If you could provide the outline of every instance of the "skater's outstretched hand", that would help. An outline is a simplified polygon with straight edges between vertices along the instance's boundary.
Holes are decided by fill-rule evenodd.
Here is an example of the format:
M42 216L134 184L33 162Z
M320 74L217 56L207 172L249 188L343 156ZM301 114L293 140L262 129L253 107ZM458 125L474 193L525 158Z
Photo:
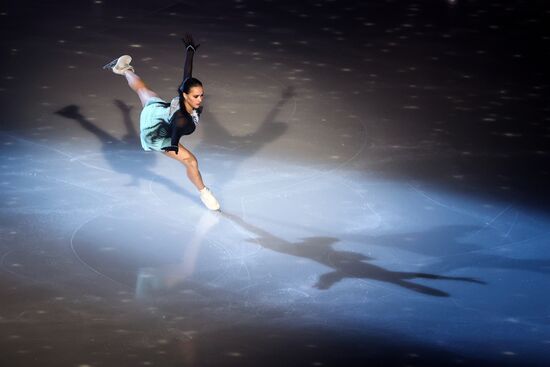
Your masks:
M172 151L175 152L176 156L178 154L178 150L179 150L177 145L175 145L164 147L161 149L164 150L166 152Z
M195 42L193 39L192 35L188 33L186 33L182 39L181 39L185 45L187 49L192 48L194 52L195 51L199 48L200 44L195 44Z

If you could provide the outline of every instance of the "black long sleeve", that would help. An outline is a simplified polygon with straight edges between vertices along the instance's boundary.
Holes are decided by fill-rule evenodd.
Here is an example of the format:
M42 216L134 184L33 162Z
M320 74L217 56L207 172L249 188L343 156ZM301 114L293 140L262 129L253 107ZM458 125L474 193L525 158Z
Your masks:
M195 47L188 45L186 49L186 54L184 68L182 81L178 89L180 95L181 94L183 93L184 85L185 81L190 78L192 77L192 73L193 61L195 51Z
M181 136L191 134L195 130L196 126L192 116L185 110L183 103L183 94L186 81L192 77L192 71L194 54L199 45L195 43L191 35L187 33L182 40L186 47L185 61L182 80L178 90L180 108L174 112L170 120L171 138L171 146L162 148L167 151L175 151L177 154L178 148L178 144Z
M184 135L189 135L195 131L196 125L191 115L178 109L174 114L170 122L171 136L171 148L177 148L180 138ZM174 150L177 152L177 149L171 149Z
M178 126L178 122L179 121L175 120L171 122L171 146L177 148L179 143L179 141L182 135L179 130L182 128ZM177 149L176 152L177 154Z

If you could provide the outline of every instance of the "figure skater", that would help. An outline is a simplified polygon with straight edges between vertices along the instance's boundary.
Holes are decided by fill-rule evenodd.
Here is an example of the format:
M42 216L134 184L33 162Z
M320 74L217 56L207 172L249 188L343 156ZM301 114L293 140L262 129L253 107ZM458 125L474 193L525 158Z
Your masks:
M124 55L105 65L103 69L110 69L116 74L125 76L130 88L137 93L143 106L140 118L140 136L141 144L144 150L164 152L166 156L177 160L185 166L188 178L199 190L200 198L206 207L211 210L219 210L220 206L217 200L203 182L198 166L198 162L195 156L179 142L181 137L193 133L199 122L199 118L202 111L201 105L204 95L203 84L197 79L192 77L193 56L199 46L188 33L182 40L186 48L186 55L182 82L178 88L178 95L169 103L160 98L158 94L149 89L143 81L135 72L130 63L132 59L130 55Z

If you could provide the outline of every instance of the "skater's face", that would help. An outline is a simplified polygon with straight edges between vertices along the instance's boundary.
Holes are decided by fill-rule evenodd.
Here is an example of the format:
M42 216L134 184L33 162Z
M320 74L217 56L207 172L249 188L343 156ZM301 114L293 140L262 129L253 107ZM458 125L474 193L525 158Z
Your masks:
M197 86L190 88L189 93L184 93L184 97L187 103L194 109L195 109L199 108L202 102L204 95L204 91L202 87L200 86Z

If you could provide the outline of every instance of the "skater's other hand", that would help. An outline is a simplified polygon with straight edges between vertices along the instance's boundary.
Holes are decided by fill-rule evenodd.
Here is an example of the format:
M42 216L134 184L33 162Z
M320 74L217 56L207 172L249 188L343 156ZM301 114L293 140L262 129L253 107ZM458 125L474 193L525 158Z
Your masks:
M161 148L166 152L170 152L171 151L175 152L176 156L178 154L178 150L179 150L177 145L175 146L170 146Z

